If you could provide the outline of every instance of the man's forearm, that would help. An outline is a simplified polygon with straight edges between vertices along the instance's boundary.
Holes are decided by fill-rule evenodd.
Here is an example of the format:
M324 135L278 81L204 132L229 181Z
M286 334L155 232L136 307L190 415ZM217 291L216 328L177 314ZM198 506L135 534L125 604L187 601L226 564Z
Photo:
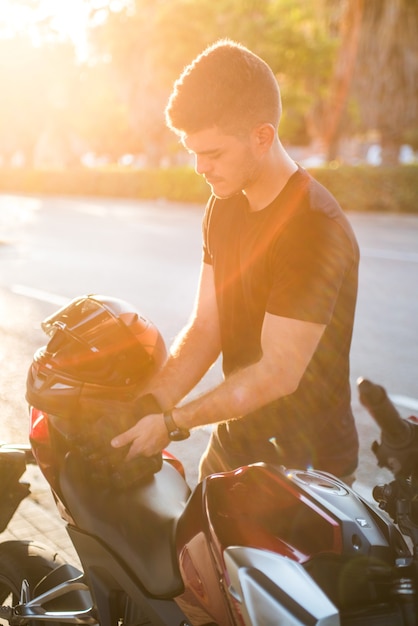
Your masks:
M234 373L214 389L205 393L201 396L173 410L173 418L179 427L190 429L204 425L212 424L240 417L253 411L269 402L294 391L292 384L287 378L284 371L282 377L267 375L265 365L261 361Z
M170 354L167 361L162 369L147 387L146 392L153 394L164 411L170 409L187 395L201 379L218 357L220 350L217 341L208 341L206 330L191 324L180 333L170 349Z

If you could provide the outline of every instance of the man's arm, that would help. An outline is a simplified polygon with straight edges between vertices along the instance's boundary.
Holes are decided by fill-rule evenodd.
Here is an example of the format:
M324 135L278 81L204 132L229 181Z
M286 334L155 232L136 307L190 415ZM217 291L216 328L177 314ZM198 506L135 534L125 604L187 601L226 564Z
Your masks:
M188 429L201 425L214 423L236 418L249 413L274 400L291 394L296 390L317 347L326 325L277 316L266 313L262 333L262 349L263 355L259 361L230 375L222 384L208 393L182 407L174 409L173 418L178 426Z
M247 414L276 399L291 394L296 390L324 332L325 325L277 316L267 313L263 325L261 342L263 355L259 361L232 374L217 387L183 406L173 409L172 414L176 425L180 428L190 429L198 426L220 422ZM113 445L120 446L132 443L128 458L141 454L149 456L163 449L169 442L166 429L162 415L149 415L142 419L132 428L113 440Z
M196 301L189 323L180 333L171 347L168 359L163 368L145 389L143 393L152 393L163 410L169 410L176 404L193 388L216 360L220 352L220 340L219 323L212 267L203 263L202 265Z

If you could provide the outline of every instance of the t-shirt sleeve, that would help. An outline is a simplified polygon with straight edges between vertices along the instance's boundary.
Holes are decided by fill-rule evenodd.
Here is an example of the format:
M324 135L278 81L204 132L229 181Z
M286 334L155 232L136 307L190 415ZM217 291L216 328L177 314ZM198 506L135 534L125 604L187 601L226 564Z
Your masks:
M271 265L271 286L266 308L269 313L285 317L326 324L330 321L338 294L345 276L355 260L350 240L338 222L318 213L313 212L301 216L290 225L285 238L278 240L272 252Z
M204 263L211 264L213 263L211 249L209 241L209 228L213 214L213 209L215 201L215 197L211 197L208 202L206 206L202 224L203 251L202 259Z

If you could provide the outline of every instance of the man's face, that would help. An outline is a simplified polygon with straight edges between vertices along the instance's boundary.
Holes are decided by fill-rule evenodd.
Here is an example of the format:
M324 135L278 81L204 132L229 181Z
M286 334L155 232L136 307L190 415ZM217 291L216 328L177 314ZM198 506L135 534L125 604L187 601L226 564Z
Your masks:
M198 174L202 175L210 186L213 194L220 198L229 197L246 189L257 180L260 165L253 147L252 139L250 134L246 138L226 134L216 127L211 127L183 137L183 143L186 148L195 158L195 169Z

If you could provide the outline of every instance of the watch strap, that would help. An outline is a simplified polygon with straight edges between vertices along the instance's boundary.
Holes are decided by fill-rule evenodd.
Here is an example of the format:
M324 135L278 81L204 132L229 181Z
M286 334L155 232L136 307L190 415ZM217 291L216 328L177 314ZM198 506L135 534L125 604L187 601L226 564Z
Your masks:
M180 441L186 439L190 436L190 431L187 429L178 427L175 422L172 415L172 411L168 411L163 414L165 424L170 440L175 441Z

